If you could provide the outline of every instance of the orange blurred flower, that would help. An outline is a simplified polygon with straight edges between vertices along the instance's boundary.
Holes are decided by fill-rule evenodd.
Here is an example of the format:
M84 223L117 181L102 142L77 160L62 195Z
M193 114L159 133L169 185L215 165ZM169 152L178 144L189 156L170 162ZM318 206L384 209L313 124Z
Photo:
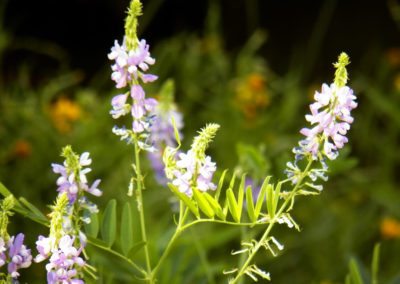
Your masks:
M246 118L250 120L256 118L259 112L269 105L270 101L269 95L266 88L266 83L264 77L260 74L256 73L252 73L242 79L236 83L235 90L235 103L238 108L242 111Z
M394 76L393 83L394 87L396 91L400 91L400 73L398 73Z
M69 133L72 129L72 123L76 121L81 117L82 113L81 109L79 105L73 101L69 99L64 97L60 97L57 101L53 103L50 109L50 115L55 127L62 133Z
M32 149L31 145L28 141L21 139L16 141L12 149L12 155L13 157L22 158L26 158L30 156L32 151Z
M394 218L386 217L381 221L380 228L380 229L382 237L389 239L398 238L400 238L400 222Z
M386 52L385 56L388 62L391 66L396 67L400 65L400 48L395 47L393 48L389 48Z

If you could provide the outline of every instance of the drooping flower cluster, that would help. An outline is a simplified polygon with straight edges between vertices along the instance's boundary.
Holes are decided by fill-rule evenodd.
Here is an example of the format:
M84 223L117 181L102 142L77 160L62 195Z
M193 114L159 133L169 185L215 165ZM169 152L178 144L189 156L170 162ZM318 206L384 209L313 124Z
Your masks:
M20 233L15 237L13 235L6 243L2 237L0 237L0 267L8 263L7 269L8 273L13 279L17 279L20 275L18 271L21 268L26 268L30 266L32 261L31 250L26 247L23 243L24 239L24 234Z
M211 157L204 154L206 149L214 137L219 127L217 124L209 124L199 132L199 135L195 138L190 150L186 153L178 153L178 161L176 158L178 148L167 147L162 158L165 164L165 173L168 179L172 180L172 184L177 187L180 192L184 193L190 197L193 195L193 189L197 189L204 192L208 190L215 190L216 186L212 181L212 177L216 170L216 163L212 162Z
M352 90L346 85L348 78L346 67L349 62L348 56L343 52L339 57L338 62L334 64L336 68L334 83L329 86L323 83L321 92L316 92L314 96L315 102L310 105L311 114L306 115L306 120L312 124L313 128L304 128L299 132L306 137L299 142L299 146L293 149L295 156L295 163L287 162L286 174L293 184L297 184L304 172L299 168L298 163L306 157L309 159L320 162L321 166L319 169L315 167L308 170L307 175L312 181L305 184L317 191L322 191L322 185L317 185L313 183L318 179L327 180L326 174L328 167L325 161L327 159L333 160L337 158L339 149L343 148L344 144L348 142L346 135L354 119L351 115L351 111L357 107L356 98Z
M140 1L132 1L128 13L125 26L125 36L121 45L116 40L108 56L109 59L114 61L111 78L116 84L116 88L120 89L129 86L129 91L115 96L111 101L112 109L110 113L114 119L124 116L130 113L133 119L132 126L128 128L115 126L112 132L130 144L135 140L140 141L139 146L148 151L153 151L152 142L148 141L150 129L154 116L153 114L157 101L151 98L146 98L145 93L139 82L146 83L155 81L158 76L146 73L151 65L155 64L155 59L150 56L149 47L145 40L139 40L136 33L137 23L137 18L141 13L141 5ZM127 101L130 95L131 100Z

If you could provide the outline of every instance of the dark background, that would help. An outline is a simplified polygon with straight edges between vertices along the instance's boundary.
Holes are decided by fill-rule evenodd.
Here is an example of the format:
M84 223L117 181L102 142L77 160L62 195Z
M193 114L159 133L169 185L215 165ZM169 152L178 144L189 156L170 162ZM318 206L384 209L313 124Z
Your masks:
M318 52L309 49L311 39L321 39L320 57L328 59L324 62L332 62L341 50L349 53L355 66L374 49L384 49L399 45L399 33L389 8L391 1L333 1L305 1L219 0L215 0L220 6L220 17L225 49L229 52L236 52L256 29L262 29L267 31L269 39L260 52L266 57L276 72L283 73L288 70L293 53L296 49L301 57L303 52ZM106 65L107 59L105 55L113 44L114 39L121 40L123 33L123 21L129 1L93 0L52 1L46 0L38 1L16 0L11 1L1 0L5 8L4 25L7 32L13 35L15 41L6 57L4 69L10 72L21 62L29 58L33 67L50 71L57 67L55 62L43 62L43 58L36 58L28 51L18 50L18 45L34 45L33 39L41 43L45 41L55 44L54 48L61 48L63 57L70 67L83 70L88 80L94 73ZM179 33L191 31L201 34L204 29L204 21L210 1L157 0L149 1L144 0L144 15L141 20L140 31L153 47L159 42ZM313 74L318 74L323 70L330 70L325 64L316 62ZM322 34L316 37L312 36L322 30Z

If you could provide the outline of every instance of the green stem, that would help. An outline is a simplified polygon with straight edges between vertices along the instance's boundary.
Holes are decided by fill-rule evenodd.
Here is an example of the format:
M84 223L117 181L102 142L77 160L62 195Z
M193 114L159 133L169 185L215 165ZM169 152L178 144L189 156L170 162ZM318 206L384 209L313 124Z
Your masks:
M153 283L153 280L151 276L151 264L149 251L146 231L145 220L145 216L143 203L142 190L142 186L143 178L141 172L139 152L140 150L136 139L134 145L135 151L135 160L136 182L136 194L137 208L139 213L140 219L140 223L142 240L145 244L144 247L146 266L147 274L149 283Z
M132 266L133 268L139 272L144 276L148 273L131 260L123 255L114 250L110 249L110 248L99 245L95 242L89 239L88 238L88 243L89 243L94 246L101 249L122 259Z
M185 229L185 225L184 227L183 224L188 214L188 210L187 206L185 209L183 202L181 200L180 203L180 209L178 225L174 234L168 243L167 247L166 248L160 258L157 264L153 270L151 275L154 280L162 264L165 260L172 248L176 240Z
M250 254L247 258L243 265L234 279L229 283L232 284L238 283L239 280L243 275L260 248L264 245L263 244L268 237L275 224L277 219L284 211L288 205L294 197L301 184L303 180L306 176L314 160L310 159L306 167L294 188L290 193L289 197L286 199L279 209L278 213L275 216L271 221L263 235L252 250Z
M241 227L240 229L241 237L241 241L248 239L248 233L246 229L248 228L246 227ZM239 257L239 265L240 267L243 266L246 260L246 255L242 253ZM243 279L240 279L238 284L242 284L243 283Z

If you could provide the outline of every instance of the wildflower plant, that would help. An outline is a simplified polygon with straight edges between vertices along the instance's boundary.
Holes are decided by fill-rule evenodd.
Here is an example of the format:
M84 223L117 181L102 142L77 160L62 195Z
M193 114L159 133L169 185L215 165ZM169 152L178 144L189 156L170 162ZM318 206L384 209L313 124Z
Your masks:
M61 154L65 159L63 165L57 164L52 164L53 172L61 175L57 180L58 190L59 194L50 214L50 230L49 237L39 236L36 246L39 253L35 258L35 262L41 262L48 259L46 266L48 283L84 283L82 279L84 270L90 274L95 270L88 264L83 259L80 255L86 245L87 238L81 229L83 224L91 222L90 216L85 216L84 214L97 213L98 210L96 205L88 200L85 194L87 192L99 197L102 193L98 187L100 180L96 180L90 187L86 176L91 170L88 166L92 163L88 152L78 155L72 150L71 146L65 146Z
M173 101L173 84L170 80L162 88L160 101L147 97L143 85L156 80L157 76L146 72L156 61L150 54L149 45L137 36L138 18L142 12L142 3L138 0L131 0L125 25L125 35L121 44L116 40L107 57L113 61L111 77L120 93L112 98L110 114L114 120L127 115L130 120L129 125L115 126L111 131L132 146L133 161L132 165L133 175L129 182L126 201L121 213L121 221L117 223L117 202L111 199L101 214L101 223L96 214L100 211L88 196L101 196L103 192L99 189L100 179L88 184L91 161L88 151L78 156L69 145L62 149L63 164L52 164L53 172L59 175L56 182L58 195L49 215L45 216L34 206L23 198L15 199L1 183L0 191L4 197L0 219L0 267L8 263L7 274L0 274L8 283L19 276L18 270L31 265L32 257L30 251L23 243L24 234L10 237L7 232L8 219L12 210L48 227L50 233L46 236L39 236L36 245L38 253L34 258L35 262L46 262L47 283L84 283L89 280L96 280L103 272L89 264L88 244L114 256L129 266L130 280L139 279L145 283L155 283L161 279L160 272L180 236L189 229L201 223L213 223L245 228L252 231L256 226L261 234L242 239L239 247L232 251L232 255L240 255L241 260L236 267L227 268L222 272L227 275L229 283L240 283L245 276L255 281L260 279L271 280L270 272L256 263L255 256L264 250L275 257L285 247L272 230L279 224L299 230L292 212L297 196L319 195L323 188L321 181L327 181L328 165L326 160L335 160L348 140L346 136L353 121L351 112L357 105L353 91L347 86L348 76L346 67L349 63L349 57L343 52L334 65L336 69L334 81L331 85L322 84L322 90L314 95L315 102L310 105L310 113L305 118L311 125L299 131L304 137L293 150L295 161L287 163L285 180L274 182L271 176L266 176L260 186L250 182L244 173L237 177L234 173L228 181L229 172L218 170L216 161L206 152L220 129L219 124L209 123L196 135L189 149L183 151L181 141L182 117ZM141 164L143 151L148 153L150 159L157 160L157 171L162 159L166 185L179 202L179 210L175 219L175 226L172 234L155 258L151 251L153 240L148 237L148 220L145 214L145 176L142 172ZM132 206L137 208L140 230L140 243L133 243L133 221ZM113 246L116 240L118 223L120 227L120 246ZM143 251L142 257L136 257L135 251Z

